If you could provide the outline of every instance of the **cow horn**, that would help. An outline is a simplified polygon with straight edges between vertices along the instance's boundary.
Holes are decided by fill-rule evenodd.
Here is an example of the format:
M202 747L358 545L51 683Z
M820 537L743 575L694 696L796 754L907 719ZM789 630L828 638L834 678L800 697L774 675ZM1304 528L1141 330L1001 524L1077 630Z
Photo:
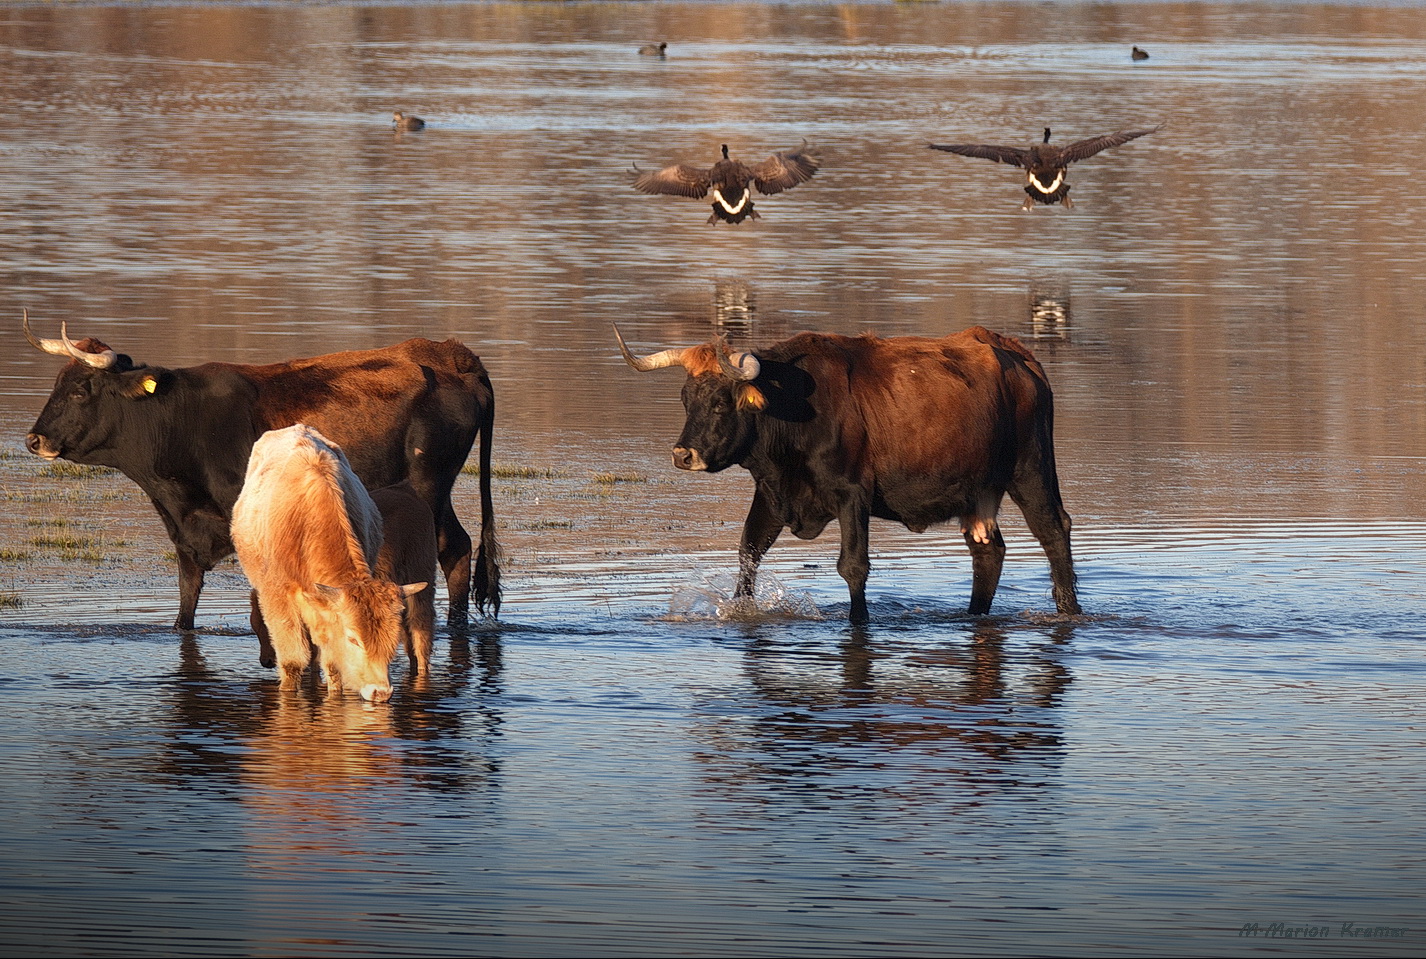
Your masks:
M623 356L628 364L635 369L641 371L648 371L673 366L681 366L686 349L667 349L660 352L641 357L635 355L628 348L616 324L613 329Z
M23 329L28 340L31 344L42 351L53 355L68 356L78 359L90 366L99 369L111 368L118 360L117 354L110 348L101 353L93 353L80 350L67 336L67 326L62 322L61 339L46 339L36 338L29 328L27 308L24 308L22 321Z
M24 307L22 324L24 333L31 345L44 352L54 355L67 356L69 352L62 341L57 339L40 339L34 336L29 326L27 308Z
M756 379L760 372L760 362L752 353L748 352L737 354L737 359L735 363L730 352L726 352L726 339L720 336L716 351L719 359L720 367L723 373L734 380L749 381Z
M117 361L117 354L113 349L107 349L101 353L93 353L81 350L67 337L67 325L62 321L61 328L61 336L66 351L75 358L96 369L106 369L112 367Z

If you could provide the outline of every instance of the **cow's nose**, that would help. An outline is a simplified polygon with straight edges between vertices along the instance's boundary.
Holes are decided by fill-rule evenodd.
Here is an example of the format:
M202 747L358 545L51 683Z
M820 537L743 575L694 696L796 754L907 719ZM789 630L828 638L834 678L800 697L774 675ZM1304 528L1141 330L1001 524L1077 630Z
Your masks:
M392 686L388 685L368 684L361 688L361 696L366 700L379 703L388 701L391 697L392 693Z
M684 470L689 470L693 469L695 458L695 454L692 450L681 447L674 447L672 459L674 467Z
M38 454L42 438L39 434L33 433L28 433L25 440L26 449L33 454Z

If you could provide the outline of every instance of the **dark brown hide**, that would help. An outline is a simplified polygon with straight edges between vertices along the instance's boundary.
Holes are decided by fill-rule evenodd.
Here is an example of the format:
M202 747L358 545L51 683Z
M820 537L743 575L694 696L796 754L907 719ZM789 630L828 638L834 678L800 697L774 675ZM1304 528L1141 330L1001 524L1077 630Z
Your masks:
M1005 548L996 517L1005 493L1017 502L1049 558L1057 608L1063 613L1079 613L1070 545L1071 522L1061 500L1054 460L1052 394L1042 366L1021 343L978 326L943 338L850 336L804 333L752 353L758 373L748 381L731 378L717 360L727 347L720 342L661 354L657 365L682 365L689 373L682 393L688 420L672 454L676 467L714 472L739 464L751 472L757 485L740 544L739 595L750 595L759 561L784 528L803 538L814 538L834 519L839 522L843 546L837 568L850 587L852 622L867 621L868 520L872 516L898 521L914 531L958 519L974 562L971 613L988 613L999 580Z

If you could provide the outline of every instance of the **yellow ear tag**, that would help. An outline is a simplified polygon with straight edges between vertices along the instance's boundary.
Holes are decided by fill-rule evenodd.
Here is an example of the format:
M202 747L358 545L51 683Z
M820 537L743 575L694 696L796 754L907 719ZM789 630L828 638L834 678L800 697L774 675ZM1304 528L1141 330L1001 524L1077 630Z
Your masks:
M145 378L142 382L142 386L145 392L151 394L155 393L157 386L157 380L151 376Z

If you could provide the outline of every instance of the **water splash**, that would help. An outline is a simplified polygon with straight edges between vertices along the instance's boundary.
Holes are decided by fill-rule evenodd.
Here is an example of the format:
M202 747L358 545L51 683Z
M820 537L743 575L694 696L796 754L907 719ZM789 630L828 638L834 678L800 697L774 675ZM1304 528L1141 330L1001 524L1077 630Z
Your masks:
M714 619L728 621L758 621L768 619L806 619L819 620L825 618L809 592L788 588L774 575L766 571L760 571L753 597L734 597L735 579L731 572L712 573L695 571L689 581L675 589L669 604L668 618L678 620Z

